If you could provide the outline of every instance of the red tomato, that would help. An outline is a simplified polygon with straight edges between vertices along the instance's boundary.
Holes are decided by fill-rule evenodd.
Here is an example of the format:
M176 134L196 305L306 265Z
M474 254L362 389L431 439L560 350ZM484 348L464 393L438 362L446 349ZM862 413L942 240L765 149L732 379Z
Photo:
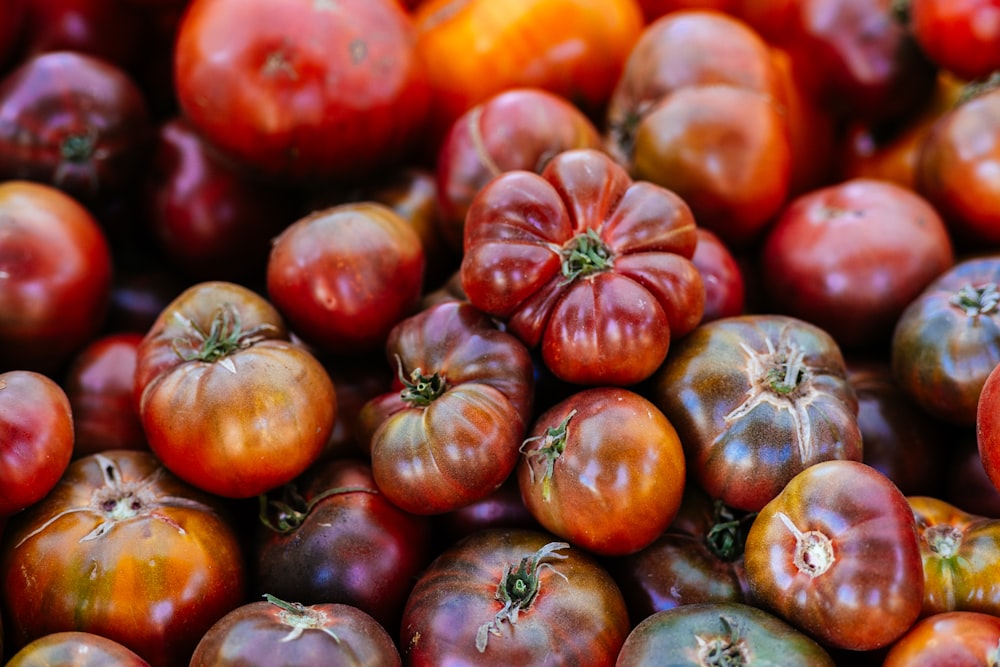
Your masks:
M0 374L0 515L10 515L41 500L57 483L68 466L73 452L74 434L73 416L69 399L63 389L55 381L37 372L13 370Z
M544 528L574 545L601 555L625 555L647 546L665 530L678 512L685 484L684 453L674 427L651 401L634 392L623 388L598 387L580 391L547 410L536 419L523 445L516 475L526 507Z
M814 464L793 477L777 496L761 510L748 533L744 558L753 603L773 611L827 646L863 652L887 646L903 635L919 616L923 602L924 575L913 512L902 493L883 474L858 461L833 460Z
M111 251L103 231L91 213L74 199L52 186L21 181L0 182L0 283L0 371L16 369L56 372L99 331L107 310L111 288Z
M910 30L922 50L934 63L966 80L985 78L1000 68L1000 0L910 0L907 4Z
M543 531L487 530L468 536L439 555L418 579L404 609L400 642L405 663L413 667L449 665L554 665L585 664L589 667L611 667L630 629L627 612L620 592L608 572L585 552L553 540Z
M331 433L337 410L335 388L325 368L306 348L290 341L278 311L267 300L245 287L225 282L203 282L190 287L163 310L137 351L134 395L150 448L172 472L197 487L224 497L246 498L255 496L293 480L320 457Z
M96 633L125 645L155 667L174 667L187 662L198 640L213 623L244 600L246 573L237 535L225 517L218 499L197 491L175 478L148 452L118 451L93 454L74 461L53 491L45 499L11 518L4 533L0 569L4 615L15 647L54 632L75 630Z
M322 352L345 356L381 348L391 328L418 309L426 260L421 241L413 227L386 205L368 201L344 204L316 211L291 224L273 241L266 268L267 291L271 300L288 320L290 328L304 340Z
M524 171L507 172L492 180L475 198L466 221L465 248L460 269L462 286L472 305L505 321L507 328L531 348L540 347L545 365L560 379L579 384L631 385L649 377L664 360L671 340L692 331L702 318L705 294L701 277L691 260L697 241L694 218L685 202L671 191L647 182L632 182L625 170L604 153L590 149L564 151L552 160L540 175Z
M1000 489L1000 369L1000 360L988 374L983 384L978 398L975 421L978 450L985 472L995 488Z
M10 658L4 667L36 667L40 665L59 665L63 667L106 667L111 664L120 667L149 667L149 663L134 652L118 642L94 633L75 631L65 631L48 634L30 642Z
M725 317L740 315L744 312L746 288L742 270L729 248L715 233L703 227L697 228L698 242L691 260L701 275L706 294L702 323Z
M989 665L997 660L1000 641L1000 618L990 614L963 611L938 613L918 621L899 639L891 646L882 663L883 667L941 667L945 665Z
M305 0L195 0L190 3L179 26L175 49L174 74L177 96L183 113L208 142L258 175L287 182L323 182L337 179L360 180L403 158L422 128L429 101L427 82L416 52L416 33L410 16L393 0L347 0L334 3Z

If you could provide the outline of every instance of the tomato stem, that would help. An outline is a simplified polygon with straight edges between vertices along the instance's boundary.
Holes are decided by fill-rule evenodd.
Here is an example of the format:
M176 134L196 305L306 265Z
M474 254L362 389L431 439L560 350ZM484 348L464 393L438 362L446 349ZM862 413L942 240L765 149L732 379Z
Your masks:
M613 266L613 253L593 228L588 228L585 233L579 234L566 243L561 251L562 263L563 284L568 284L580 277L607 270Z
M824 574L833 564L836 560L831 539L821 532L814 530L803 532L798 529L787 515L778 511L777 516L795 537L796 543L793 557L793 561L799 571L813 578Z
M292 628L290 632L279 641L284 642L292 641L301 636L306 629L316 629L322 631L333 639L339 644L341 640L328 626L329 622L329 616L321 610L295 602L288 602L266 592L263 596L269 603L273 604L281 609L280 618L282 622Z
M737 516L734 511L717 498L714 502L714 523L705 536L706 546L712 554L726 562L735 561L743 553L748 530L750 525L758 513L746 513L741 516Z
M739 667L751 663L745 640L741 638L737 628L729 619L720 615L719 619L722 627L722 634L708 637L699 635L695 636L698 646L697 658L699 664L705 667Z
M963 310L967 316L971 318L994 311L1000 301L1000 292L996 283L991 282L976 288L971 283L967 283L949 299L950 303Z
M207 333L194 321L186 320L195 334L187 339L180 337L173 340L173 350L185 361L193 361L216 362L238 350L247 348L265 338L268 332L277 330L271 323L262 323L244 332L242 326L241 317L235 306L229 302L218 308L212 319L209 331ZM191 349L185 351L180 348L185 345Z
M527 457L529 464L529 475L532 485L535 481L534 461L540 459L544 468L542 476L542 500L549 503L551 492L551 479L554 473L555 462L564 451L568 437L568 428L569 422L578 412L574 408L557 426L547 428L544 434L528 438L521 444L519 451ZM538 447L526 452L526 446L539 441L543 443Z
M923 531L923 537L932 553L941 558L945 559L954 557L957 553L962 542L963 535L962 531L952 525L944 524L937 524L929 527Z
M330 488L315 496L308 503L299 492L294 483L289 483L282 486L282 495L280 499L269 499L266 493L258 496L259 519L264 526L273 531L282 534L290 533L300 526L318 503L332 496L358 492L378 494L378 490L359 486L346 486ZM276 522L270 519L271 507L276 511Z
M417 368L412 371L408 380L404 375L403 365L399 355L396 355L399 381L403 384L404 388L399 397L408 403L423 407L428 406L448 389L444 376L437 373L425 377L421 368Z

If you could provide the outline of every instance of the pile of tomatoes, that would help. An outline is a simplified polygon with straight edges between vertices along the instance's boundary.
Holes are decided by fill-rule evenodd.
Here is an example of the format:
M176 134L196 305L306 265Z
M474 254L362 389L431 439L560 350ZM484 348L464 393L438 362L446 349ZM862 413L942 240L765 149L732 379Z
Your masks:
M0 657L7 667L48 664L198 667L236 665L752 665L997 665L1000 648L1000 0L7 0L0 14Z

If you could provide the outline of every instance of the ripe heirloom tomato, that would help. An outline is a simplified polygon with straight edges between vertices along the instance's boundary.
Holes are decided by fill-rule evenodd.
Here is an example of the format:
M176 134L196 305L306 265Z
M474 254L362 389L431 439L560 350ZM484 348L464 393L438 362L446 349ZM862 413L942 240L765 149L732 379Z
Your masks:
M545 529L577 546L601 555L625 555L647 546L665 530L679 510L685 482L684 453L674 427L649 400L630 390L613 387L595 387L577 392L545 411L536 419L522 448L516 475L526 507Z
M702 323L720 318L739 315L744 313L746 288L742 269L726 244L714 232L700 226L697 230L698 242L691 260L701 275L706 294Z
M555 376L568 382L591 385L632 385L650 376L665 359L671 339L682 337L697 326L703 315L705 292L701 276L691 260L697 241L695 221L688 206L673 192L650 183L632 181L623 168L604 153L592 149L566 150L551 160L541 175L525 171L510 171L492 180L474 199L466 220L465 247L460 269L462 287L472 305L506 322L506 328L532 348L540 347L544 364Z
M74 445L73 416L70 401L61 386L47 376L33 371L14 370L0 374L0 515L11 515L39 501L57 484L70 462Z
M917 621L906 633L891 646L885 657L882 667L940 667L944 665L991 665L997 662L1000 643L1000 618L992 614L964 611L939 613Z
M202 637L191 658L190 667L275 667L279 665L293 665L297 667L334 667L342 665L392 667L401 665L399 653L389 633L368 614L350 605L331 603L308 605L285 601L268 594L266 600L248 603L234 609L218 620Z
M218 498L197 491L170 474L150 452L116 450L86 456L71 463L62 479L45 499L11 518L4 533L0 571L5 619L15 648L52 632L76 630L102 635L130 648L155 667L173 667L186 663L203 633L224 614L244 602L246 575L240 544Z
M236 284L216 281L193 284L163 310L137 350L134 396L150 448L177 477L216 495L234 498L251 498L294 479L319 458L330 436L337 411L335 388L325 368L305 347L290 341L281 317L272 304L253 291Z
M151 667L149 663L134 652L117 641L93 633L76 631L64 631L47 634L32 641L23 647L4 664L5 667L38 667L44 665L58 665L62 667L107 667L111 665L118 667Z
M486 530L469 535L440 554L417 580L405 607L400 642L405 666L426 667L445 665L586 665L590 667L611 667L631 627L622 595L608 572L590 555L563 542L552 541L548 533L526 530Z
M901 637L919 616L923 602L924 576L914 516L906 498L890 480L869 466L856 461L832 460L816 463L793 477L774 499L761 510L748 532L745 551L745 566L752 602L772 611L828 646L862 652L884 647Z
M651 397L677 430L686 453L689 473L709 495L738 510L757 511L770 501L792 477L817 462L833 459L861 460L862 440L857 420L857 398L848 382L845 362L835 341L822 329L798 319L780 315L760 314L725 318L703 324L677 344L652 380Z
M984 471L995 489L1000 490L1000 369L999 362L987 376L978 399L975 424L977 447Z
M909 0L907 6L910 32L924 53L937 65L967 80L986 78L995 71L1000 70L1000 0Z
M264 178L291 183L313 183L334 180L359 180L403 159L423 126L430 99L425 74L416 54L416 34L411 17L393 0L341 0L333 3L308 0L192 0L180 21L174 52L174 77L178 101L183 113L206 140L243 167Z
M915 517L924 574L924 599L922 612L924 616L951 611L975 611L1000 616L1000 587L997 583L1000 578L1000 519L984 517L966 512L945 501L929 496L911 496L907 498Z
M399 370L392 391L377 396L363 405L358 422L361 443L368 443L374 479L381 493L402 509L415 514L436 514L450 511L486 497L504 482L517 464L518 450L530 419L534 393L534 368L529 352L516 337L497 328L489 318L466 302L451 301L432 306L400 322L390 333L386 346L386 358Z

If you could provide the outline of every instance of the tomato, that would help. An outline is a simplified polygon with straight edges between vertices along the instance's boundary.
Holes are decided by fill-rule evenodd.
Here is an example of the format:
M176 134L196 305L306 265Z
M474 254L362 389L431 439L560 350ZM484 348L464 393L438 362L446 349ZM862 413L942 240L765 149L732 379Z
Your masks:
M986 471L983 457L979 450L977 432L975 428L960 428L951 442L947 464L943 472L944 489L938 494L946 501L959 507L965 511L987 517L1000 518L1000 490L994 485Z
M1000 361L997 366L992 369L984 382L978 399L975 422L977 447L982 464L989 480L996 489L1000 490L1000 370Z
M725 317L740 315L744 312L746 287L742 269L728 247L715 233L704 227L700 227L696 230L698 238L697 246L691 260L701 275L706 294L702 323Z
M526 507L545 529L577 546L601 555L625 555L647 546L666 529L678 511L684 487L685 466L683 449L673 426L649 400L631 390L611 387L596 387L579 391L538 416L521 448L522 455L516 473Z
M613 665L629 630L629 621L622 595L608 572L586 552L552 540L549 534L537 531L487 530L469 536L442 552L418 578L405 607L400 641L404 664L414 667L437 665L584 665L600 667Z
M687 605L659 612L642 620L630 633L618 657L616 667L637 667L654 664L697 667L719 664L732 665L774 665L810 667L833 667L836 663L823 647L808 636L769 612L744 604L732 602L711 602Z
M55 373L100 330L107 311L111 291L112 259L109 244L98 222L84 206L55 187L23 181L0 182L0 275L5 276L0 283L0 371L17 369Z
M291 330L322 352L345 356L380 349L393 326L417 309L423 284L425 257L422 244L413 227L385 204L358 201L316 211L292 223L273 241L266 267L267 292L274 304L288 320Z
M945 501L929 496L909 496L908 500L915 517L924 572L924 599L922 615L926 616L947 611L973 611L1000 616L1000 591L996 584L1000 571L1000 520L971 514Z
M980 393L987 377L1000 360L1000 255L987 255L962 261L942 273L911 302L898 318L891 341L890 356L893 376L901 389L929 414L946 422L967 426L975 425Z
M652 22L666 14L688 9L711 9L727 13L733 13L739 5L738 0L639 0L645 21L647 24Z
M694 329L702 318L705 294L701 276L691 261L697 241L694 218L685 202L673 192L650 183L632 181L623 168L602 152L581 148L557 154L540 175L524 171L507 172L492 180L474 199L466 221L464 252L460 268L462 286L472 305L504 321L507 329L532 348L539 347L545 366L560 379L579 384L628 386L649 377L665 359L671 338L679 338Z
M790 202L764 237L761 253L761 284L773 311L809 321L830 333L843 349L882 349L887 346L899 315L930 283L955 262L947 227L932 205L911 190L881 180L853 179L812 191Z
M271 302L247 288L227 282L201 282L187 289L162 311L137 350L134 395L150 448L172 472L189 483L214 494L234 498L253 497L294 479L319 458L330 436L337 411L335 388L325 368L306 348L289 340L283 321Z
M905 633L920 614L924 592L924 575L914 516L906 498L891 481L873 468L857 461L833 460L814 464L796 475L760 512L748 532L744 556L752 603L774 612L825 645L857 651L867 651L887 646Z
M430 307L400 322L390 333L385 354L398 373L393 390L370 399L362 408L358 421L361 442L369 445L374 479L380 491L394 504L413 514L435 514L450 511L484 498L500 486L517 464L519 447L528 424L534 396L534 369L529 352L516 337L498 329L490 319L466 302L452 301Z
M151 131L149 112L143 95L131 77L121 68L94 56L71 51L40 53L28 58L0 81L0 105L5 109L0 124L0 179L26 179L50 184L87 203L126 193L135 183L143 168Z
M412 19L394 0L347 0L334 3L305 0L194 0L189 4L179 26L174 53L174 84L182 113L208 142L259 177L290 183L313 183L339 179L359 181L403 159L423 126L429 101L426 77L416 54L416 34Z
M990 614L964 611L955 611L936 614L916 622L909 631L893 644L886 655L883 667L938 667L942 665L989 665L997 662L1000 642L1000 618Z
M798 319L780 315L757 314L726 318L704 324L679 342L652 379L651 398L677 430L687 457L688 472L709 495L738 510L757 511L773 498L793 476L817 462L833 459L861 460L862 440L857 420L858 401L847 379L845 363L836 342L822 329Z
M415 516L397 508L378 490L368 463L355 459L336 459L315 464L297 481L261 500L261 524L257 526L252 551L255 573L252 586L255 591L307 604L326 602L347 604L364 611L386 628L397 628L404 603L419 572L430 559L431 526L426 517Z
M242 603L246 579L245 567L237 536L217 499L197 491L172 476L150 453L118 450L90 455L72 462L60 482L45 499L10 519L4 534L0 572L3 578L3 606L11 640L16 648L49 633L73 630L96 633L125 645L155 667L173 667L186 662L202 634L225 613Z
M295 665L299 667L327 667L335 665L374 665L391 667L401 665L399 652L387 631L370 616L350 605L331 603L308 605L285 601L271 595L265 595L266 600L248 603L229 612L210 627L198 644L190 661L190 667L273 667L277 665Z
M64 631L51 633L38 638L24 646L5 663L5 667L35 667L41 665L59 665L63 667L105 667L112 664L118 667L149 667L149 663L134 652L118 642L94 633L75 631Z
M910 31L923 52L936 64L966 80L985 78L1000 68L1000 2L996 0L910 0L907 4Z
M73 416L69 399L60 385L45 375L32 371L13 370L0 374L0 515L10 515L41 500L58 482L69 464L74 445Z

